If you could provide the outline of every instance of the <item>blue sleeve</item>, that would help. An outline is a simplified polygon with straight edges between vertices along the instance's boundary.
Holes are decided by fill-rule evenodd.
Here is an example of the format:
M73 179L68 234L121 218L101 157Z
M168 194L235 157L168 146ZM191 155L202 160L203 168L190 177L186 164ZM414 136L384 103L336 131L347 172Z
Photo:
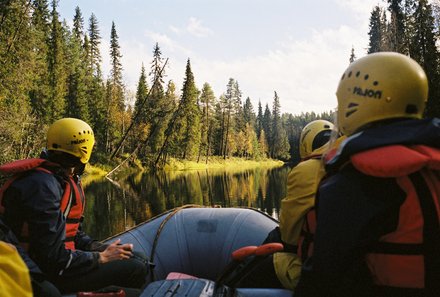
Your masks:
M359 296L361 290L365 294L372 286L369 272L364 260L367 248L381 236L392 231L397 227L399 208L404 199L404 195L393 179L383 179L368 177L350 167L324 181L319 188L317 203L317 228L314 240L313 256L304 263L300 280L294 296Z

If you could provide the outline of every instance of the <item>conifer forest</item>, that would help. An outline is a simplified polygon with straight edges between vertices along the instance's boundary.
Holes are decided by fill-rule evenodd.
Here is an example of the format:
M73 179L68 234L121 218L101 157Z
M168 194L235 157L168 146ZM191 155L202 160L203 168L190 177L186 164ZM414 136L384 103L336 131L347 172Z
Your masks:
M56 0L1 0L0 5L0 153L0 163L14 160L38 156L45 140L45 132L51 123L62 117L76 117L88 122L95 132L96 142L92 162L105 163L112 159L117 160L129 159L139 161L146 167L160 168L171 158L207 162L213 157L226 159L232 157L260 160L270 158L298 162L298 142L301 129L310 121L318 118L333 121L333 111L317 114L312 112L297 114L283 113L277 90L273 92L272 104L253 106L251 98L243 98L238 80L226 77L224 93L215 95L208 81L199 86L195 84L196 73L191 70L191 57L188 57L182 85L177 85L166 77L168 59L157 42L151 49L150 62L144 65L139 61L139 77L133 103L124 82L121 48L116 23L112 23L108 53L100 52L101 37L99 21L95 15L83 16L80 7L76 7L71 27L59 16ZM429 98L426 111L426 117L440 116L440 1L414 0L388 0L372 9L369 19L369 44L367 52L394 51L408 55L420 63L429 77ZM102 55L108 55L111 62L110 73L102 73ZM356 59L356 53L347 48L347 64Z

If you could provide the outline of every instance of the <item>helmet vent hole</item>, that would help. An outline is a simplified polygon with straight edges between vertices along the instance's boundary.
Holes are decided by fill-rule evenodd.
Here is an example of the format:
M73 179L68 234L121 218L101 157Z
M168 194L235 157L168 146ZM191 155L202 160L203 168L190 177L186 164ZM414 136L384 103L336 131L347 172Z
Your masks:
M377 86L379 84L378 81L374 81L373 84L375 86Z
M406 112L408 114L416 114L418 113L418 109L417 106L416 106L412 104L408 104L406 107L405 113Z
M345 77L345 73L344 73L341 78L342 81Z
M74 138L76 138L76 135L73 135Z
M351 70L348 75L348 77L351 77L352 74Z
M54 143L53 145L52 143L52 147L56 149L60 147L58 144Z
M360 72L359 70L356 74L356 77L359 77L360 76Z
M367 73L364 77L364 80L368 80L369 79L369 75Z

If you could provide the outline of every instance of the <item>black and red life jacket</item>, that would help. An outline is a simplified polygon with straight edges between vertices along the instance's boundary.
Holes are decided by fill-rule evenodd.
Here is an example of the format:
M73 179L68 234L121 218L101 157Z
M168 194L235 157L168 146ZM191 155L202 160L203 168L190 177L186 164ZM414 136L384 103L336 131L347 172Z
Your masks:
M375 243L371 245L365 257L366 262L374 281L375 285L385 288L410 289L427 289L432 292L440 288L440 149L419 145L406 146L402 145L390 145L352 154L349 161L357 170L366 175L381 178L394 178L399 186L404 192L406 197L400 208L397 227L393 232L384 235ZM303 228L303 234L298 253L304 259L310 256L313 248L313 238L316 228L316 214L313 208L307 215Z
M61 210L66 221L65 234L66 232L65 245L67 249L75 250L75 245L74 240L78 231L79 225L83 215L85 204L85 196L81 184L76 182L72 176L67 178L63 178L64 184L63 186L64 190L60 203ZM5 192L15 180L23 176L28 172L34 170L41 171L50 174L54 174L54 169L59 167L58 165L49 161L44 159L33 158L31 159L19 160L0 166L0 173L7 175L12 175L3 185L0 189L0 214L4 213L3 196ZM28 237L28 226L25 221L19 237L22 244L25 248L29 247L26 241Z

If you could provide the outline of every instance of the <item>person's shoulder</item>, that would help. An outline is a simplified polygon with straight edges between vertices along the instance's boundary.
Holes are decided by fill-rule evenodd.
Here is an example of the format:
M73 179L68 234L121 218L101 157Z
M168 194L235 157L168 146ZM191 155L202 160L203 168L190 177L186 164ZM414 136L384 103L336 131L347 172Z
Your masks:
M39 170L31 170L18 178L14 181L13 186L18 187L45 187L43 186L53 187L53 186L57 187L60 185L60 181L55 175L50 172Z

